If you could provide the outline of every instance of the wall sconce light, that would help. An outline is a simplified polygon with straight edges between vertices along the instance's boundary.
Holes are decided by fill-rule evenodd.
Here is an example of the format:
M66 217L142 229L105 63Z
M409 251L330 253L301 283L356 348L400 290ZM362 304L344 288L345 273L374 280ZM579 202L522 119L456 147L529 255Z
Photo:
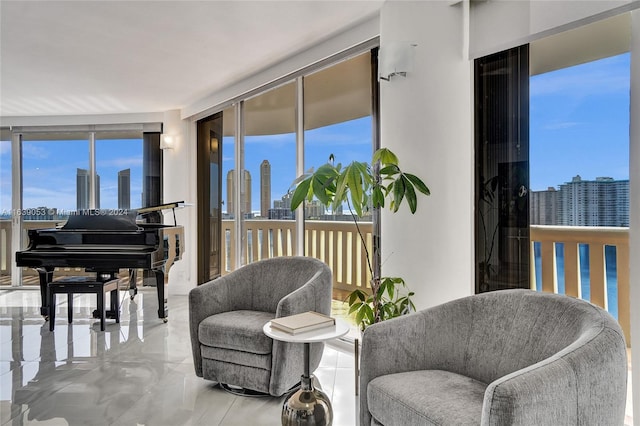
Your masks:
M412 42L402 41L398 42L390 42L384 43L380 49L379 58L379 79L389 81L392 76L400 75L406 77L407 72L412 72L414 64L414 56L416 44Z
M160 143L160 149L164 150L169 149L174 149L174 145L177 138L176 136L166 134L162 134L161 136Z

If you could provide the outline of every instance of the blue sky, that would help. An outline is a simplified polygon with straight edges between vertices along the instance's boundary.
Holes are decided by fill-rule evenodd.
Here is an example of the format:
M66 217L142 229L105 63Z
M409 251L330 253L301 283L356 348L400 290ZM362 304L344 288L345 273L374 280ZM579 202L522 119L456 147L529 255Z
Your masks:
M578 174L584 179L591 180L601 176L623 179L629 179L629 101L630 79L630 57L629 53L532 77L530 81L530 189L542 190L562 184Z
M72 210L76 210L76 176L77 168L87 169L89 161L88 140L75 140L71 141L23 141L24 168L23 173L23 208L45 207ZM141 206L142 180L142 140L97 140L96 145L97 172L100 177L100 208L117 208L117 176L119 170L131 168L131 207ZM1 142L0 147L0 203L0 210L10 210L10 171L9 142Z
M245 168L250 172L252 181L252 211L260 211L260 165L264 159L269 161L271 168L271 200L278 200L287 193L296 177L295 169L296 143L294 133L282 135L258 136L249 136L245 138ZM327 162L330 154L334 154L337 163L347 164L354 160L363 161L370 161L372 153L371 140L371 120L369 116L359 119L311 130L305 131L305 170L322 165ZM223 179L222 197L225 202L224 212L226 209L226 196L227 192L226 177L228 171L234 168L234 159L233 154L234 146L232 138L226 138L223 142Z
M556 187L578 174L585 180L607 175L616 179L629 179L628 163L630 54L617 56L532 77L530 88L530 189L543 190L550 186ZM24 208L44 206L72 210L76 208L75 181L76 168L88 168L88 142L26 142L23 148L24 165ZM371 154L371 128L370 117L305 132L305 168L322 165L333 152L337 161L345 164L355 159L369 161ZM295 138L292 134L246 138L246 156L245 165L252 175L252 210L259 211L259 166L263 159L268 159L271 165L272 185L272 200L278 199L286 193L295 177ZM117 208L117 171L131 167L132 179L132 207L139 206L142 188L141 167L142 150L140 141L97 141L98 172L101 180L101 208ZM3 140L0 144L0 210L9 211L11 203L10 180L11 172L10 143ZM222 198L226 201L226 172L233 167L233 142L225 139L223 149Z

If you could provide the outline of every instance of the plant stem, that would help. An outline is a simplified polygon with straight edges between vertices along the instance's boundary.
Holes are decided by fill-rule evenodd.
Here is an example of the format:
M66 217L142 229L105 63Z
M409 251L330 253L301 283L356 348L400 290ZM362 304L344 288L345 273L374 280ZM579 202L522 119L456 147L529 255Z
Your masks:
M366 255L367 265L372 278L370 282L372 291L373 301L374 323L381 322L380 309L380 304L377 296L378 290L380 283L380 277L375 276L372 266L370 258L370 254L366 244L366 241L360 229L356 215L354 215L348 198L346 199L349 210L354 222L364 250Z
M373 269L371 264L370 255L365 240L360 228L356 217L351 209L351 205L348 198L346 198L347 204L351 213L350 213L353 219L359 236L364 250L365 251L368 268L372 277L374 276Z

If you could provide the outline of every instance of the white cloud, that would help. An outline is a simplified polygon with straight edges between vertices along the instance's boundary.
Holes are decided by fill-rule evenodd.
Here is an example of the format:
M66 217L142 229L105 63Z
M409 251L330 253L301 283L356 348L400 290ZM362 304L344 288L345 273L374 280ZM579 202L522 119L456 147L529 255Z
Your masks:
M565 122L553 122L548 124L544 126L544 129L549 130L556 130L565 129L578 126L585 124L586 123L579 122L575 122L567 121Z
M116 158L104 161L99 161L97 165L99 167L114 167L119 169L134 168L140 168L143 163L143 159L142 154L138 156L126 157Z
M627 93L630 89L629 66L617 58L613 60L604 60L544 74L531 78L530 91L530 97L554 95L570 96L580 98L592 95Z

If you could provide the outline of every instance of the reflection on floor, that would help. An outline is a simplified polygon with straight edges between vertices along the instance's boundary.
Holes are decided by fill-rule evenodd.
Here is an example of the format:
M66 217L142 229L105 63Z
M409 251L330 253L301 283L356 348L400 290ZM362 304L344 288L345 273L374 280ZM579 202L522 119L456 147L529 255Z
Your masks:
M144 288L131 302L127 292L121 292L121 324L107 319L106 331L100 332L99 320L90 317L95 305L95 295L75 295L73 324L67 324L66 297L58 297L55 331L51 332L39 312L41 292L35 289L0 289L0 425L220 425L278 425L283 398L258 398L235 396L196 376L193 369L188 327L187 296L170 296L169 301L169 321L165 324L157 318L157 306L155 288ZM334 410L334 426L351 426L356 424L356 405L353 354L337 346L327 346L320 366L315 373L324 390L331 398Z

